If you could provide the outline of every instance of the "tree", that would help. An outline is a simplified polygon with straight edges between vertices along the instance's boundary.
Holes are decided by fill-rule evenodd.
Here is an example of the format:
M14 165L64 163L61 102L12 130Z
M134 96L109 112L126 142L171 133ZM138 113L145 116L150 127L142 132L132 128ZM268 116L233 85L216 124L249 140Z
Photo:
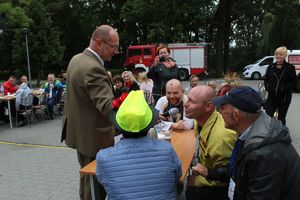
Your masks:
M38 79L38 81L46 75L42 72L50 72L57 73L61 67L61 63L63 55L64 50L64 46L60 44L60 35L53 24L51 18L46 11L45 7L40 0L33 0L24 8L33 22L29 28L28 39L28 43L30 54L30 60L32 68L33 74L35 73ZM12 48L13 46L12 57L13 63L17 66L26 66L26 56L24 34L21 30L16 30L17 37L12 41Z
M0 39L0 61L1 59L0 66L1 68L5 68L10 70L11 74L15 68L12 64L11 53L12 55L12 48L11 43L14 38L16 38L15 34L15 30L20 28L29 27L32 22L32 21L25 13L24 9L18 6L13 6L11 2L9 1L5 1L2 3L0 3L0 28L1 32Z

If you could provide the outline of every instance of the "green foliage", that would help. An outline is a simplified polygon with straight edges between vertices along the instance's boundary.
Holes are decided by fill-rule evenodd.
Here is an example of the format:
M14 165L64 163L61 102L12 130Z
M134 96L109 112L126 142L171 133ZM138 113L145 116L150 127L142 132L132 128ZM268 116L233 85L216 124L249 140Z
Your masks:
M240 0L224 0L220 1L204 0L168 0L164 1L144 0L20 0L16 1L2 0L0 4L0 68L8 68L11 73L17 69L21 73L27 73L27 65L24 28L28 28L28 42L32 72L34 77L43 76L50 71L57 73L62 69L66 69L68 63L72 56L84 50L88 45L92 31L101 24L109 24L117 28L120 36L121 55L116 56L110 65L121 69L127 47L133 44L196 42L208 41L209 69L217 74L223 73L226 68L236 71L263 56L273 54L274 49L283 44L289 49L300 49L300 5L299 0L267 0L263 1L257 0L248 1Z

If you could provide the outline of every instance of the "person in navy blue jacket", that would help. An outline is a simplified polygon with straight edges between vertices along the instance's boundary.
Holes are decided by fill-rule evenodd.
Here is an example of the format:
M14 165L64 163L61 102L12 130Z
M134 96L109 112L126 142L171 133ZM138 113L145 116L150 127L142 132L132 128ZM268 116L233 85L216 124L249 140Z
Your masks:
M148 131L157 121L159 113L155 108L149 106L146 101L142 90L131 91L119 108L117 112L113 112L112 116L112 120L116 128L120 130L124 137L113 147L102 149L97 153L96 162L96 175L98 180L104 187L107 193L109 200L114 200L118 199L123 200L161 199L166 200L175 200L177 196L175 186L181 175L181 162L178 158L171 144L166 141L154 139L146 135Z

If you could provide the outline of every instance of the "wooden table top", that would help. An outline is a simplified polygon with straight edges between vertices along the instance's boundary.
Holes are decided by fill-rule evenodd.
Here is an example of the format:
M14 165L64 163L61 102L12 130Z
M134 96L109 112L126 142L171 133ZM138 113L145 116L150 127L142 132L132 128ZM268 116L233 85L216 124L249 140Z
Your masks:
M196 139L194 134L194 130L172 130L171 133L171 143L179 159L181 160L182 164L182 176L181 176L179 181L182 182L184 181L186 175L194 155L195 147L196 143ZM96 173L96 160L95 160L90 163L84 167L80 169L80 173L82 174L95 175Z

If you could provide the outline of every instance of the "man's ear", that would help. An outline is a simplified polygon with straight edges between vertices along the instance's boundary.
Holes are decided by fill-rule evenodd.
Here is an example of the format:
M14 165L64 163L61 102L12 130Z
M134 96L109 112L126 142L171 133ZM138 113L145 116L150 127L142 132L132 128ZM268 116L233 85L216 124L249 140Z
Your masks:
M238 109L234 109L233 113L233 117L235 121L238 121L240 117L240 113L241 114L239 110Z

